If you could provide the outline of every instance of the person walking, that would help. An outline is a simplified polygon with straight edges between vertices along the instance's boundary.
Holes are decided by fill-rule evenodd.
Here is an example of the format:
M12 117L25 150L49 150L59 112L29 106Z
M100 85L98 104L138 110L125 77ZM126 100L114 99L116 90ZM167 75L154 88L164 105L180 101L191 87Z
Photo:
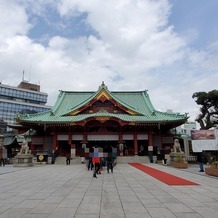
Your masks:
M199 166L200 169L199 172L204 172L204 168L203 157L203 153L201 152L199 153L197 153L197 162Z
M113 172L113 161L112 157L107 157L106 162L107 160L107 170L108 174L110 169L112 174Z
M88 170L91 170L92 172L93 166L92 157L88 157L88 168L87 166Z
M6 159L2 158L0 160L0 166L3 166L4 168L5 164L5 160Z
M66 165L70 165L70 154L66 154Z
M97 174L101 174L100 171L100 157L93 157L92 159L93 165L94 163L93 177L97 178Z

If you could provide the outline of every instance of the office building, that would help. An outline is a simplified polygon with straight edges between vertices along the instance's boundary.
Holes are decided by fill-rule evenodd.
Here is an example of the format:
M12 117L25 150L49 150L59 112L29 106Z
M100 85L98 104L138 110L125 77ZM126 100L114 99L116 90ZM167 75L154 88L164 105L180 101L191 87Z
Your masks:
M48 94L40 91L40 86L35 84L30 83L26 81L22 81L17 87L1 84L0 85L0 120L1 120L8 125L7 131L8 130L10 130L10 126L12 126L16 124L16 118L18 113L26 113L31 114L33 113L46 111L51 108L50 107L46 105Z

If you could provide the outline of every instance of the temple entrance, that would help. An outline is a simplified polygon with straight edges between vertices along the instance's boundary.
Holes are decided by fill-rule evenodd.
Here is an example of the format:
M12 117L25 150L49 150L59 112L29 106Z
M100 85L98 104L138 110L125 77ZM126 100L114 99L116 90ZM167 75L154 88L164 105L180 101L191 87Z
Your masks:
M87 144L89 148L95 147L95 146L105 149L108 147L112 147L116 148L118 144L118 142L116 141L89 141Z
M64 157L68 154L70 154L71 150L71 148L69 144L68 145L68 141L58 141L58 156L60 156Z
M121 156L134 156L134 141L132 140L125 140L127 141L123 141L123 149L122 151L118 145L118 155Z
M131 135L126 135L124 140L122 144L123 144L122 148L123 150L120 149L119 142L119 138L117 134L109 135L99 134L101 135L88 135L86 143L83 143L83 137L74 137L81 140L73 140L71 144L75 144L75 154L77 157L82 156L86 157L90 155L89 154L93 152L93 148L95 147L102 148L102 152L107 152L108 148L117 148L117 155L120 156L133 156L135 155L134 144L133 136ZM148 154L148 141L147 137L143 136L140 137L144 139L137 140L138 150L138 151L137 155L142 156L147 156Z
M122 155L121 154L120 149L119 151L118 141L110 141L104 140L106 141L88 141L85 145L85 147L82 146L84 146L82 142L80 141L73 141L73 142L76 146L76 156L85 156L89 155L86 153L92 153L94 147L102 148L102 152L108 152L108 149L109 151L111 147L116 148L117 148L117 152L118 156L129 156L134 156L134 143L132 140L128 140L123 143L123 150ZM145 148L145 151L144 155L147 155L147 151Z
M138 156L147 156L148 154L148 141L142 140L138 140Z
M73 141L73 142L76 146L76 156L89 156L89 153L92 153L94 147L102 148L102 152L108 152L109 148L114 147L112 148L117 148L118 143L115 141L89 141L85 144L84 144L80 141Z

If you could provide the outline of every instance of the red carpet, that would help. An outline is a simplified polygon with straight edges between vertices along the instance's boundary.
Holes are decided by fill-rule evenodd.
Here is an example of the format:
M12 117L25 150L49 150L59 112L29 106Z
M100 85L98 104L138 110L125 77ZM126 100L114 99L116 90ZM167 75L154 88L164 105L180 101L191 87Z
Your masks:
M151 167L146 166L139 163L128 163L132 166L146 173L151 176L168 185L176 186L193 185L200 185L198 184L185 179L169 174L159 170L155 169Z

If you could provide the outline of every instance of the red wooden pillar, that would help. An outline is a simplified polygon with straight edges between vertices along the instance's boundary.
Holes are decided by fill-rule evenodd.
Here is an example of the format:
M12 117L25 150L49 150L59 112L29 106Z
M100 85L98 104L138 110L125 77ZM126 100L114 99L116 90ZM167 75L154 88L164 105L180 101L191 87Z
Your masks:
M149 142L149 146L152 146L153 148L152 138L153 140L152 136L152 132L149 132L148 137ZM153 149L152 148L152 150L153 150Z
M70 127L68 134L68 144L71 145L72 143L72 134L71 129Z
M30 150L35 152L34 146L31 141L29 148L30 146ZM43 147L43 149L44 149L44 148Z
M138 147L137 134L135 130L134 133L134 154L137 155L138 155Z
M87 133L85 128L84 126L83 133L83 143L87 144Z
M123 135L120 127L118 138L119 136L118 143L119 147L118 145L119 156L123 156Z
M47 150L46 149L45 141L47 140L45 140L46 136L43 136L43 151Z
M152 136L152 132L149 132L148 135L148 153L150 160L150 162L153 162L153 149Z
M70 146L70 156L71 158L74 157L76 156L72 154L74 153L75 155L75 152L73 152L72 147L72 133L71 128L69 128L68 137L68 143Z
M52 150L54 153L56 151L57 147L57 133L55 130L53 136Z
M123 136L121 126L119 129L119 136L118 134L119 140L118 138L119 142L118 140L119 145L121 143L123 143Z

